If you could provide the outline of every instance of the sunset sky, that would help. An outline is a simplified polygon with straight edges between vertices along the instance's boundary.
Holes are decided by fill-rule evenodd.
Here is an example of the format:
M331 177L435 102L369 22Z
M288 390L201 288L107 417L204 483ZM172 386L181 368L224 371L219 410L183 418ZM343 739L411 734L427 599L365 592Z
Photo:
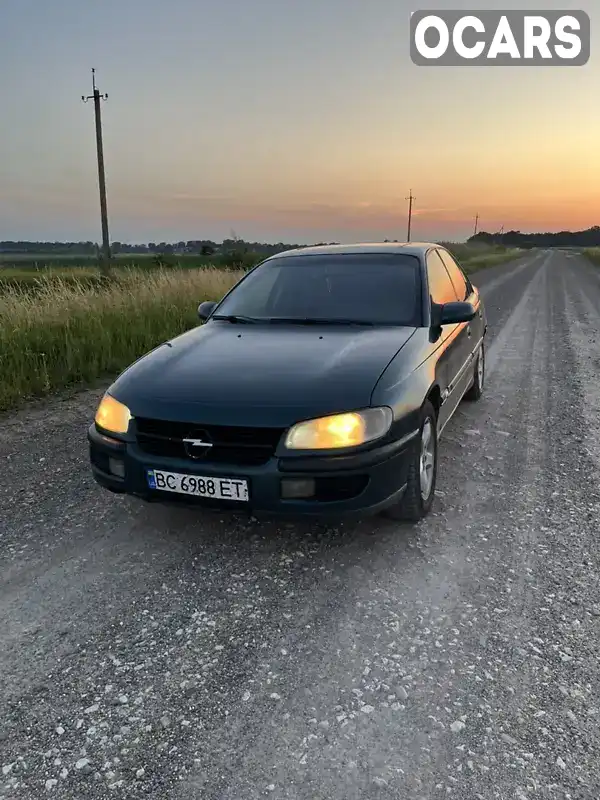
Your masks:
M589 13L592 26L592 56L585 67L416 67L409 58L409 12L424 9L522 9L522 2L419 0L218 0L105 0L94 4L77 0L0 0L0 239L100 240L93 106L81 103L81 94L91 94L91 66L96 68L99 88L110 96L102 106L111 239L130 242L229 237L232 231L246 240L297 242L404 239L408 190L416 196L412 238L462 240L472 233L474 217L479 212L481 229L555 230L600 224L600 67L594 50L600 6L588 0L527 2L527 9L582 9Z

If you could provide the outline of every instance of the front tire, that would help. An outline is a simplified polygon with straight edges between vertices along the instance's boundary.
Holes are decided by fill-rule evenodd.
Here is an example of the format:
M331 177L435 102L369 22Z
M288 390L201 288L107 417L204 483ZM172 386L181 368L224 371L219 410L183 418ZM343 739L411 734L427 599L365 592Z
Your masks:
M472 386L470 388L465 394L464 398L469 401L476 401L480 399L483 393L485 377L485 354L484 345L482 342L474 369L474 378Z
M416 523L428 514L434 501L437 476L438 454L437 419L435 409L427 400L422 409L421 422L419 436L411 452L408 470L406 488L401 501L385 511L385 515L395 520Z

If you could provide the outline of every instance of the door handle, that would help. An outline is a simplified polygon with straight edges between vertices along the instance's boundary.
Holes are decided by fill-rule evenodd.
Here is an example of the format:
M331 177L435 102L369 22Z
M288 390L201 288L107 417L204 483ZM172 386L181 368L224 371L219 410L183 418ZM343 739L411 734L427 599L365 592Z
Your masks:
M468 338L471 338L471 334L472 335L470 326L467 326L467 334Z

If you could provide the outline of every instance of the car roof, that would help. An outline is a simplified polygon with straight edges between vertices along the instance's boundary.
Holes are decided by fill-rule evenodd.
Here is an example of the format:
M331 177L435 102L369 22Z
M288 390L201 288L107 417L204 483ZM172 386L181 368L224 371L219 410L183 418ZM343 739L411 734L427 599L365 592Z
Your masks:
M276 253L265 260L277 259L294 256L328 255L341 254L370 254L394 253L418 256L424 256L429 249L444 246L431 242L375 242L371 243L337 244L301 247Z

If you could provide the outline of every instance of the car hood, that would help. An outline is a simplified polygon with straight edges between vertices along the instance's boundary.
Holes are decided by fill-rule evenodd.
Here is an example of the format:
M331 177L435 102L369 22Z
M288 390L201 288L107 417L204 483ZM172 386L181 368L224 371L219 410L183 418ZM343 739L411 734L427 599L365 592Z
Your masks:
M224 322L213 322L193 329L150 352L127 369L111 387L111 392L129 407L134 416L202 422L206 424L289 425L295 420L369 405L374 387L385 368L414 332L415 328L302 327L246 326Z

